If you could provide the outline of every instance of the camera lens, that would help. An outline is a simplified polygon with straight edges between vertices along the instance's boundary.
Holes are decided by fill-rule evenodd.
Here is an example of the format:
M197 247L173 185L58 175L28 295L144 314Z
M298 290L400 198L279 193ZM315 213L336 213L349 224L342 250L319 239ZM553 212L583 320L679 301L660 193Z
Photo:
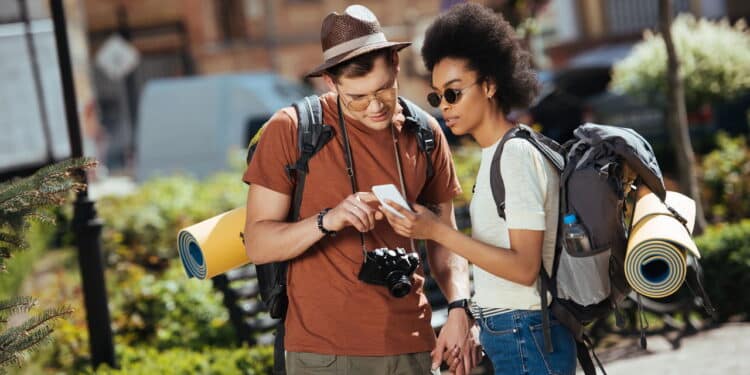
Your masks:
M387 285L391 294L395 297L400 298L405 296L411 291L412 285L408 277L402 272L398 272L394 271L389 274L386 279Z

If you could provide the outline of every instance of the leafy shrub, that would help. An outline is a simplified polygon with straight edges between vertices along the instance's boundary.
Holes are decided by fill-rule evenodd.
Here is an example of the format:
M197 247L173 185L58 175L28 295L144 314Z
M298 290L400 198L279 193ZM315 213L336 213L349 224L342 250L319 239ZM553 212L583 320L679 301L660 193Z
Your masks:
M461 144L461 146L452 149L453 158L456 169L457 176L462 187L463 193L454 200L454 204L458 207L467 205L470 203L473 193L473 188L481 159L481 148L476 143L467 141Z
M705 273L705 284L706 290L714 305L718 309L719 319L724 322L731 317L739 315L746 318L750 312L750 294L746 293L750 285L750 220L745 220L734 224L721 224L707 228L706 232L695 240L702 254L701 263Z
M110 288L113 326L120 343L132 346L146 344L160 350L176 347L181 347L196 350L208 345L225 347L233 345L236 339L233 328L228 320L228 313L222 302L220 293L213 288L211 282L187 278L178 262L173 262L174 265L161 275L145 272L143 268L125 264L119 268Z
M221 300L221 294L213 288L210 281L202 281L186 278L178 262L164 272L155 273L133 264L123 263L107 272L110 311L117 349L128 346L139 347L148 346L158 351L181 347L185 350L200 350L206 346L230 348L236 346L236 337L233 328L228 320L228 313ZM75 310L71 317L61 322L56 329L56 343L43 351L32 360L47 368L63 370L67 373L80 373L90 362L90 352L82 292L79 285L80 281L76 264L65 266L67 260L75 260L75 252L70 249L55 253L60 256L56 261L58 269L47 271L56 276L45 284L45 290L40 291L40 301L71 304Z
M750 217L750 149L744 137L730 138L725 134L719 133L717 137L718 148L707 155L702 162L703 199L706 204L707 212L713 221L734 221Z
M170 259L177 259L176 236L180 229L245 204L247 188L241 180L241 173L220 173L203 182L187 176L176 176L154 179L147 182L132 195L124 197L113 197L102 199L98 205L100 214L105 223L103 233L104 248L108 251L107 262L113 264L124 262L136 263L151 269L164 269Z
M33 264L44 252L49 243L50 239L49 233L52 227L51 225L44 223L32 222L26 236L26 240L29 245L28 249L15 253L12 258L6 261L8 268L4 271L3 275L0 279L0 300L5 300L17 295L20 287L26 277L32 272Z
M236 374L255 375L271 374L273 366L273 347L260 346L251 348L243 347L230 349L206 347L199 351L193 351L180 348L171 349L161 352L152 347L123 347L118 350L118 354L120 369L114 370L102 365L95 373L103 375L150 375L154 374L173 375L190 375L195 374L232 375Z
M675 47L681 63L680 75L684 82L686 102L689 109L694 110L705 104L730 100L750 89L750 40L745 21L739 21L733 26L726 21L716 22L701 19L697 21L692 15L681 15L676 18L672 26L672 33ZM636 45L629 56L614 66L611 85L613 90L622 92L657 103L664 103L667 83L666 74L667 57L663 37L646 31L643 41Z

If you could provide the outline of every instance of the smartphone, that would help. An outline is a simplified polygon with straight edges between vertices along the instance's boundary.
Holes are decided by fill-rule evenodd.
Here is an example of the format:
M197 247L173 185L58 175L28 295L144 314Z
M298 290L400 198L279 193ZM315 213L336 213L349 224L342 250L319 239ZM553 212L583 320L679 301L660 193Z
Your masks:
M371 190L378 199L383 207L390 212L395 215L399 217L403 218L403 215L394 209L390 206L386 204L386 200L390 200L410 211L412 211L410 207L402 195L398 190L394 184L387 184L383 185L377 185L373 186Z

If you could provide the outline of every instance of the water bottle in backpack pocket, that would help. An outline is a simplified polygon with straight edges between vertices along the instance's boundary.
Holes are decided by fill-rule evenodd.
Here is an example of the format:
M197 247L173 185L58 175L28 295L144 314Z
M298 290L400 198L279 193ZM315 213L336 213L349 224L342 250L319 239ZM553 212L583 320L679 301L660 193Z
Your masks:
M610 293L609 273L611 250L603 251L591 256L591 243L584 226L578 220L576 214L572 213L563 216L562 239L563 248L559 255L556 277L557 281L557 298L570 300L582 306L595 305L608 298Z

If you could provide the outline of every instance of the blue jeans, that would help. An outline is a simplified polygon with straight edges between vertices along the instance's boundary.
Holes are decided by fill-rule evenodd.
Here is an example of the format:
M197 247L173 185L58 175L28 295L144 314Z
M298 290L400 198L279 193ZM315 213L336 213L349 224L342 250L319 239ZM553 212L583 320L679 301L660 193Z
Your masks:
M515 310L486 318L479 318L480 328L480 341L486 354L492 362L495 375L544 374L566 375L575 374L577 357L574 338L568 329L560 324L550 312L550 327L553 352L546 352L544 345L544 339L540 311L522 310Z

